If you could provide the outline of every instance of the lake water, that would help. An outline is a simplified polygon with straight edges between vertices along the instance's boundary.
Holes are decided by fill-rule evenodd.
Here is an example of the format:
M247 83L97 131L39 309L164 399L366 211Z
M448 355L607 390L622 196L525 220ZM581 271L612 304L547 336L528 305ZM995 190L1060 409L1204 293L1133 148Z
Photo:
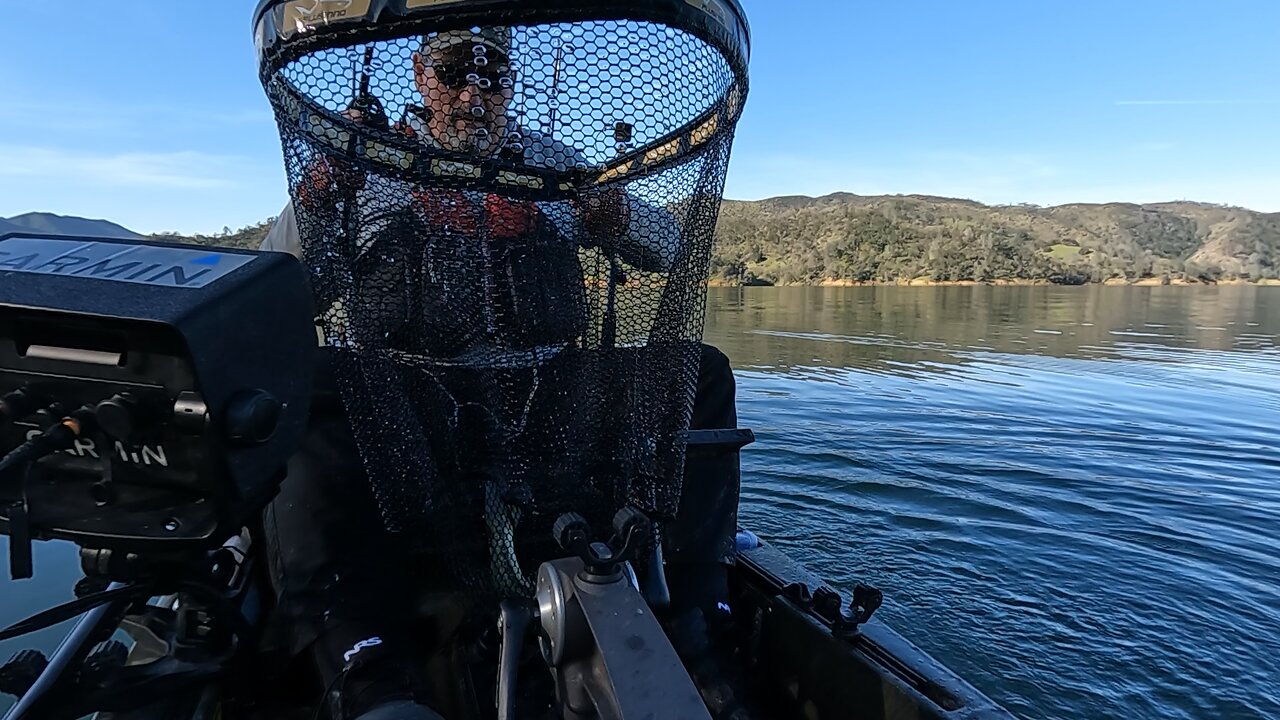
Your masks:
M1014 287L714 289L707 339L726 350L739 376L740 421L759 437L744 453L743 522L804 560L847 593L857 579L871 582L886 592L879 616L1017 715L1027 718L1280 718L1280 288L1226 287Z
M738 372L741 421L759 436L744 454L743 521L790 551L845 591L857 580L872 582L886 592L880 617L1015 713L1024 718L1280 718L1280 392L1280 288L1232 287L1020 287L712 289L707 338L727 352ZM75 554L63 545L37 544L37 581L0 581L0 625L70 597ZM50 647L66 626L42 633L33 643ZM0 660L34 641L0 643Z

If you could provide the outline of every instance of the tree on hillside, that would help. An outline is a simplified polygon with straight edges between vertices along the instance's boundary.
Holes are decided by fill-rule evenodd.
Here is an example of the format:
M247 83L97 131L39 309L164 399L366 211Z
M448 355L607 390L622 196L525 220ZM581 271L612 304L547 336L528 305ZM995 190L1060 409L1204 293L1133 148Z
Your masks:
M989 207L966 201L911 197L880 199L842 195L816 199L797 197L752 202L726 201L722 205L711 266L712 278L733 284L814 283L829 279L863 282L895 282L922 277L985 282L1010 279L1039 280L1068 284L1109 280L1176 277L1208 282L1235 277L1254 279L1280 277L1280 217L1198 204L1064 206L1055 209L1030 206ZM275 218L233 231L225 226L220 234L187 236L167 232L153 237L170 241L257 249Z

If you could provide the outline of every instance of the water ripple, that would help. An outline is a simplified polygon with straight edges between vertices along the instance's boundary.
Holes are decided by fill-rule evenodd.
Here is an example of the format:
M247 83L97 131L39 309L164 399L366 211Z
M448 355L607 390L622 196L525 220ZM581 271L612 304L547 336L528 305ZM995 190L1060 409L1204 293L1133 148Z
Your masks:
M1052 295L1044 311L1071 314L1070 323L1015 309L958 334L954 325L931 326L930 334L892 320L902 305L913 317L946 316L949 305L921 311L926 295L876 295L873 314L790 326L785 320L743 330L769 344L738 346L740 417L760 438L744 455L743 519L846 589L858 580L876 583L886 591L885 620L1020 716L1030 718L1280 718L1280 483L1276 420L1280 415L1280 296L1237 295L1210 293L1125 295L1132 318L1092 314L1065 295Z

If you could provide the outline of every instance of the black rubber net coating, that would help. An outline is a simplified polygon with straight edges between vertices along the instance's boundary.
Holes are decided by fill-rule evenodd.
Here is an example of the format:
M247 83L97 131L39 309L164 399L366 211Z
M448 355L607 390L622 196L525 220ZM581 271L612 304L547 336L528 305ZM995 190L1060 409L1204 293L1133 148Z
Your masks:
M407 24L401 37L320 49L292 60L264 81L278 121L301 245L321 314L319 322L385 525L454 571L461 586L488 595L528 595L539 563L564 553L553 545L550 526L565 511L578 511L604 536L615 511L630 503L662 522L678 510L687 429L696 385L711 242L744 86L716 48L681 30L639 21L600 22L432 31Z

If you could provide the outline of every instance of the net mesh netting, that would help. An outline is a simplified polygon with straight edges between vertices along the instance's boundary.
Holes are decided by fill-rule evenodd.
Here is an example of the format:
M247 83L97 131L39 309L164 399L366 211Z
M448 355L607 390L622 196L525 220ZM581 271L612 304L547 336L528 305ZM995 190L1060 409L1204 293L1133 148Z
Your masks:
M718 50L683 30L640 21L602 21L439 30L404 21L381 26L376 42L357 32L294 58L263 78L279 124L300 241L321 312L320 323L362 457L386 526L442 559L471 590L506 595L529 593L538 563L558 555L549 529L562 512L579 511L603 534L615 510L629 503L662 521L678 509L686 432L695 391L709 257L733 133L745 87Z

